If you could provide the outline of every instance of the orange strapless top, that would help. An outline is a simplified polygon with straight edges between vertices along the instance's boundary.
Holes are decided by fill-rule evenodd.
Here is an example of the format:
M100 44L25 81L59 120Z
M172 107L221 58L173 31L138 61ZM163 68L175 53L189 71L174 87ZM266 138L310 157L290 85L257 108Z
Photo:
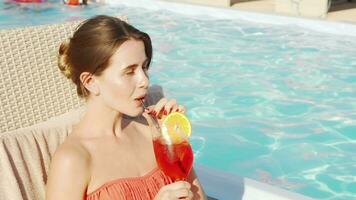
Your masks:
M152 200L156 195L162 186L172 183L172 180L167 176L157 167L150 172L143 176L139 177L122 178L110 181L106 183L97 189L90 193L86 195L86 200Z

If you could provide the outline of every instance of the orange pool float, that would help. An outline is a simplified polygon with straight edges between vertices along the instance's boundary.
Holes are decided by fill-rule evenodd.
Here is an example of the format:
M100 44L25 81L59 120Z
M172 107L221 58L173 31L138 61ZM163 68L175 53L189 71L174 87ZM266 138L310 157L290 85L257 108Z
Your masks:
M71 5L86 5L87 4L87 0L63 0L64 4Z

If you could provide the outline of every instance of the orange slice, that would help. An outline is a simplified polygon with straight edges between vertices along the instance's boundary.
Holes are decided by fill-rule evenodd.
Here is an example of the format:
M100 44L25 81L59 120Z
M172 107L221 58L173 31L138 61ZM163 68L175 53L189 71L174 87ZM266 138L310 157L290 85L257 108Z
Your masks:
M167 140L171 139L169 140L173 143L179 143L183 141L188 139L191 134L191 124L188 118L183 114L179 112L173 112L168 115L163 119L162 124L162 131L163 137Z

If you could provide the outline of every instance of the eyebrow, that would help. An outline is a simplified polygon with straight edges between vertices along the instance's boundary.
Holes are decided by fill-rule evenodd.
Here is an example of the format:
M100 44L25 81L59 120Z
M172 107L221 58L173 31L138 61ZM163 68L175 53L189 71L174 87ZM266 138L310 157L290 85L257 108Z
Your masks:
M138 64L133 64L129 65L122 70L124 71L134 68L138 66ZM146 63L149 59L147 58L143 61L142 65Z

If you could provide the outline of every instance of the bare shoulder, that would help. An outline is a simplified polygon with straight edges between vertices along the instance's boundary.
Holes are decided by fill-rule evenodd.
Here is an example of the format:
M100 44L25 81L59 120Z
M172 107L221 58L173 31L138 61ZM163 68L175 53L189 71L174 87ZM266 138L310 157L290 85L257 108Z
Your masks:
M65 199L78 199L82 198L85 194L90 178L90 161L91 163L90 155L88 152L80 142L81 141L68 137L57 149L51 161L49 174L47 182L46 195L46 200Z
M90 155L89 153L81 142L77 139L72 138L69 136L70 137L65 140L65 142L60 145L56 151L53 158L52 162L54 162L54 164L66 165L70 165L75 164L81 166L89 166L90 162Z

